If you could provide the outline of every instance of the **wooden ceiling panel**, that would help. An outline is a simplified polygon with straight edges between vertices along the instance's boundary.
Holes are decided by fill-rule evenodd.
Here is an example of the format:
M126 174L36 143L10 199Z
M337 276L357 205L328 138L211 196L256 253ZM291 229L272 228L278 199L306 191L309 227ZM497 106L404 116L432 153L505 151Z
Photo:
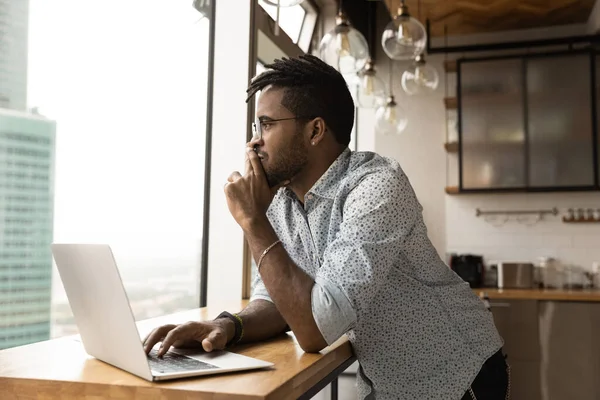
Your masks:
M405 0L412 16L425 23L426 18L430 20L432 37L443 36L445 25L449 35L459 35L546 27L570 24L586 23L596 0ZM400 0L384 0L393 17L396 13L401 2Z

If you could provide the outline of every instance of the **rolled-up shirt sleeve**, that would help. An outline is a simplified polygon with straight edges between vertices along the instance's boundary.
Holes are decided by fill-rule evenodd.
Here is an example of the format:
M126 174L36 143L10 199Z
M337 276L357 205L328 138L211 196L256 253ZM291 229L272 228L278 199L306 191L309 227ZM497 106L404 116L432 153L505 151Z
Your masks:
M311 295L313 317L320 331L327 343L331 344L344 334L355 327L363 314L368 311L372 300L386 280L390 269L396 265L401 253L403 243L412 230L422 209L412 189L406 190L410 185L406 176L400 172L384 171L366 176L349 194L346 199L339 217L343 219L333 241L327 245L323 258L323 262L317 273Z
M255 279L253 283L253 288L250 300L250 302L254 300L259 299L265 300L274 303L270 296L262 279L257 272Z

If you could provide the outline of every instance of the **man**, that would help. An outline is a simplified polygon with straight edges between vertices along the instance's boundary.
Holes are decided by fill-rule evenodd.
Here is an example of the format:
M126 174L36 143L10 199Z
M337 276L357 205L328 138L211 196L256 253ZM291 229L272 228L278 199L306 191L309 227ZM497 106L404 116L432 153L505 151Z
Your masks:
M467 284L445 265L428 239L419 204L408 180L397 162L366 152L351 152L348 148L353 121L354 105L345 81L336 70L312 55L294 59L277 60L248 86L249 98L259 91L255 137L247 146L246 173L232 172L224 188L230 212L242 229L258 267L258 276L250 304L237 315L223 313L215 321L162 326L153 331L145 341L146 352L162 340L161 355L172 346L187 346L200 343L207 352L233 345L241 339L245 342L263 340L282 333L289 327L305 352L317 352L347 333L360 365L357 378L359 398L394 399L505 399L508 381L507 365L501 352L502 343L489 312Z

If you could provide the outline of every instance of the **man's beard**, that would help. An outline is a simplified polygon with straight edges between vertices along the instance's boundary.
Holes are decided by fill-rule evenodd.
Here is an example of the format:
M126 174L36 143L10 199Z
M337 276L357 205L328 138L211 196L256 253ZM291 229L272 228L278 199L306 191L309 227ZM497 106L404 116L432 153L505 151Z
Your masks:
M302 170L307 165L307 156L302 137L301 131L297 131L293 141L287 151L278 153L276 157L276 161L268 166L268 169L265 169L265 175L270 188L274 187L288 180L290 180ZM273 157L269 156L269 161L273 161Z

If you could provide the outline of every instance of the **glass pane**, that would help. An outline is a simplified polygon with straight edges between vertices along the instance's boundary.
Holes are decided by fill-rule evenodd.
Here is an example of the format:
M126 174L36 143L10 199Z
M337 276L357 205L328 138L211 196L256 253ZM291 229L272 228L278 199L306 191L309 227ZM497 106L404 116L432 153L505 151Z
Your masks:
M295 43L297 43L301 32L304 19L306 12L300 4L290 7L280 7L279 16L279 26L288 36ZM277 7L269 4L262 0L258 0L260 5L275 22L277 13Z
M0 305L0 349L77 332L60 278L53 266L49 245L53 242L106 243L112 245L136 319L198 307L203 202L209 22L188 2L130 0L97 2L74 0L32 0L11 2L11 6L0 11L9 13L5 21L11 21L8 40L19 48L0 47L0 64L9 62L13 74L7 77L12 90L0 94L8 99L0 113ZM27 92L26 100L20 100L19 92Z
M257 62L256 67L256 76L257 76L261 74L266 71L266 68L264 66L261 62Z
M462 170L462 183L464 189L501 188L516 188L525 186L524 165L524 142L522 84L522 61L518 59L504 59L461 63L461 90Z
M529 184L533 187L549 187L593 185L593 155L592 148L590 59L588 55L564 55L527 60L527 97L529 148Z

